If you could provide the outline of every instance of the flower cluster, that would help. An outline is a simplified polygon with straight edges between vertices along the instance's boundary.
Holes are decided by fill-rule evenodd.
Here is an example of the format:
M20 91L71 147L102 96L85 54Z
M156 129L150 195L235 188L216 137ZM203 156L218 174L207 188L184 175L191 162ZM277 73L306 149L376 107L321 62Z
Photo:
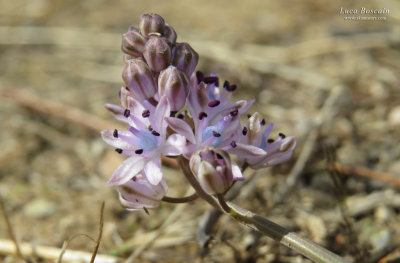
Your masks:
M138 28L131 27L123 36L122 47L126 64L122 75L125 85L119 92L121 106L106 103L106 108L119 120L127 123L127 130L102 130L103 141L116 148L117 153L129 156L116 170L108 181L108 186L117 186L122 204L132 210L157 207L167 190L161 167L161 156L182 156L190 161L190 167L204 191L210 195L223 193L237 180L244 180L240 167L244 165L256 169L271 166L289 160L296 145L295 137L280 134L276 140L270 138L273 124L267 125L258 113L247 115L248 119L243 126L240 120L254 101L241 100L231 103L231 97L237 86L226 81L221 84L219 78L214 74L206 76L199 71L195 72L199 57L189 44L176 42L177 36L174 29L166 23L158 14L145 14L140 17Z

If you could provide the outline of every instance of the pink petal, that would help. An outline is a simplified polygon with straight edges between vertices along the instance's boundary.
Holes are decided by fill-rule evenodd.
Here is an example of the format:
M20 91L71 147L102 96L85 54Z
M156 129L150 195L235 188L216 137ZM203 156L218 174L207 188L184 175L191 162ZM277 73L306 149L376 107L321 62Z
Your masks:
M135 139L134 138L131 133L122 131L118 131L118 132L121 136L117 138L113 136L115 135L113 130L102 130L101 133L103 140L108 144L116 148L119 148L125 150L133 150L137 149L137 147L131 144L133 143L128 141L131 137L133 142L133 140ZM124 139L121 138L123 136ZM125 139L129 139L127 140L123 140Z
M264 156L268 153L267 152L260 148L252 145L249 145L240 143L236 143L236 147L235 148L227 149L228 152L232 154L237 155L239 159L255 158Z
M145 165L146 161L144 157L138 156L132 156L124 161L114 172L109 181L105 184L109 186L117 185L121 185L127 182L131 179L138 173L142 170Z
M162 154L168 156L176 156L181 154L184 152L186 145L186 139L183 135L177 134L173 134L168 137L167 141L164 145L163 149L162 150Z
M190 142L194 144L196 143L195 136L194 136L192 128L184 121L178 118L167 117L165 119L171 128L178 133L186 137Z
M164 118L169 117L170 113L170 108L168 100L166 96L162 96L154 112L153 117L151 114L150 116L153 123L152 124L153 129L157 130L163 137L164 135L165 137L167 124Z
M147 163L144 167L144 172L148 180L151 184L156 185L160 183L163 178L163 176L161 168L161 159L159 158L155 159L157 160L152 160Z
M235 180L240 180L240 181L244 180L244 178L240 168L236 162L232 161L232 165L231 163L233 178Z

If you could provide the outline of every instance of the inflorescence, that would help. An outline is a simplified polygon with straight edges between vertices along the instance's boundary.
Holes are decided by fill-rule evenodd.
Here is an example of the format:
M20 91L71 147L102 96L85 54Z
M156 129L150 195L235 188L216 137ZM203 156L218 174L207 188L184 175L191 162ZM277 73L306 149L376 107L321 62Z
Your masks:
M280 133L276 140L269 138L273 125L265 122L258 113L247 114L247 121L242 125L240 121L241 117L255 101L242 100L231 102L232 93L237 89L237 85L224 81L221 88L219 79L214 73L207 77L200 71L195 71L199 57L189 44L176 42L177 35L174 29L164 21L162 17L156 14L145 14L140 17L138 28L131 27L122 37L122 48L126 65L122 74L125 85L119 92L121 106L106 103L105 107L119 120L127 124L127 130L105 130L101 133L105 142L116 148L116 152L128 157L116 170L106 184L117 187L121 202L129 210L156 208L167 192L167 185L164 179L161 164L161 156L182 156L190 162L190 168L204 192L210 195L223 194L235 181L244 179L240 167L248 166L254 169L258 169L278 164L287 160L291 157L296 144L295 138Z

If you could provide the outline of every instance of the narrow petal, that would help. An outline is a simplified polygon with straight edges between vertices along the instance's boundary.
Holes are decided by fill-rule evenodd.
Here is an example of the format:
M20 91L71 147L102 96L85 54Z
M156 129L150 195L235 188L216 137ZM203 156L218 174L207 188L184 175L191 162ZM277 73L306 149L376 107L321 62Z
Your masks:
M144 172L148 180L151 184L156 185L160 183L160 182L163 178L163 176L161 168L161 162L160 158L155 159L157 160L152 160L147 163L144 167Z
M236 180L240 180L240 181L244 180L244 178L240 168L236 162L232 161L232 169L233 179Z
M186 144L186 139L183 135L177 134L173 134L169 136L166 143L165 142L164 147L162 150L162 154L168 156L176 156L181 154L184 152Z
M170 108L168 100L166 96L162 96L159 101L154 113L154 116L150 115L151 124L153 128L163 136L165 137L167 124L164 118L169 117L170 113Z
M166 117L168 118L165 118L170 127L176 132L182 135L192 143L195 144L196 142L195 136L194 136L192 128L184 121L178 118Z
M267 154L267 152L260 148L252 145L242 144L243 143L238 143L237 142L236 147L226 150L230 153L239 156L237 157L241 159L254 158L261 157Z
M145 165L146 161L144 157L138 156L132 156L124 161L115 171L107 183L108 186L119 185L121 185L127 182L143 169Z
M117 137L113 136L115 131L111 130L102 130L101 133L103 140L108 144L116 148L119 148L125 150L133 150L138 148L132 144L133 140L134 140L133 136L128 136L130 135L126 132L120 131L116 131L121 135ZM132 141L128 139L132 138Z

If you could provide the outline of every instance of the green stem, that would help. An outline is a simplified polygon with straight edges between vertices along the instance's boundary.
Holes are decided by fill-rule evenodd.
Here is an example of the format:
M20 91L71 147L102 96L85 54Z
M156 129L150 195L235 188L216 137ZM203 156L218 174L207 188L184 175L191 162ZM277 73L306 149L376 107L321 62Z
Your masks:
M279 242L283 245L294 250L317 263L349 263L351 262L337 255L308 239L296 233L292 232L277 224L263 217L242 208L232 203L223 201L223 204L219 204L218 199L205 193L199 184L196 178L190 170L189 163L184 157L180 156L178 160L183 172L200 197L204 199L214 207L220 211L230 216L237 221ZM228 208L224 207L225 204Z
M174 197L164 196L162 199L162 201L170 203L184 203L192 201L198 198L197 192L189 196L181 197Z

